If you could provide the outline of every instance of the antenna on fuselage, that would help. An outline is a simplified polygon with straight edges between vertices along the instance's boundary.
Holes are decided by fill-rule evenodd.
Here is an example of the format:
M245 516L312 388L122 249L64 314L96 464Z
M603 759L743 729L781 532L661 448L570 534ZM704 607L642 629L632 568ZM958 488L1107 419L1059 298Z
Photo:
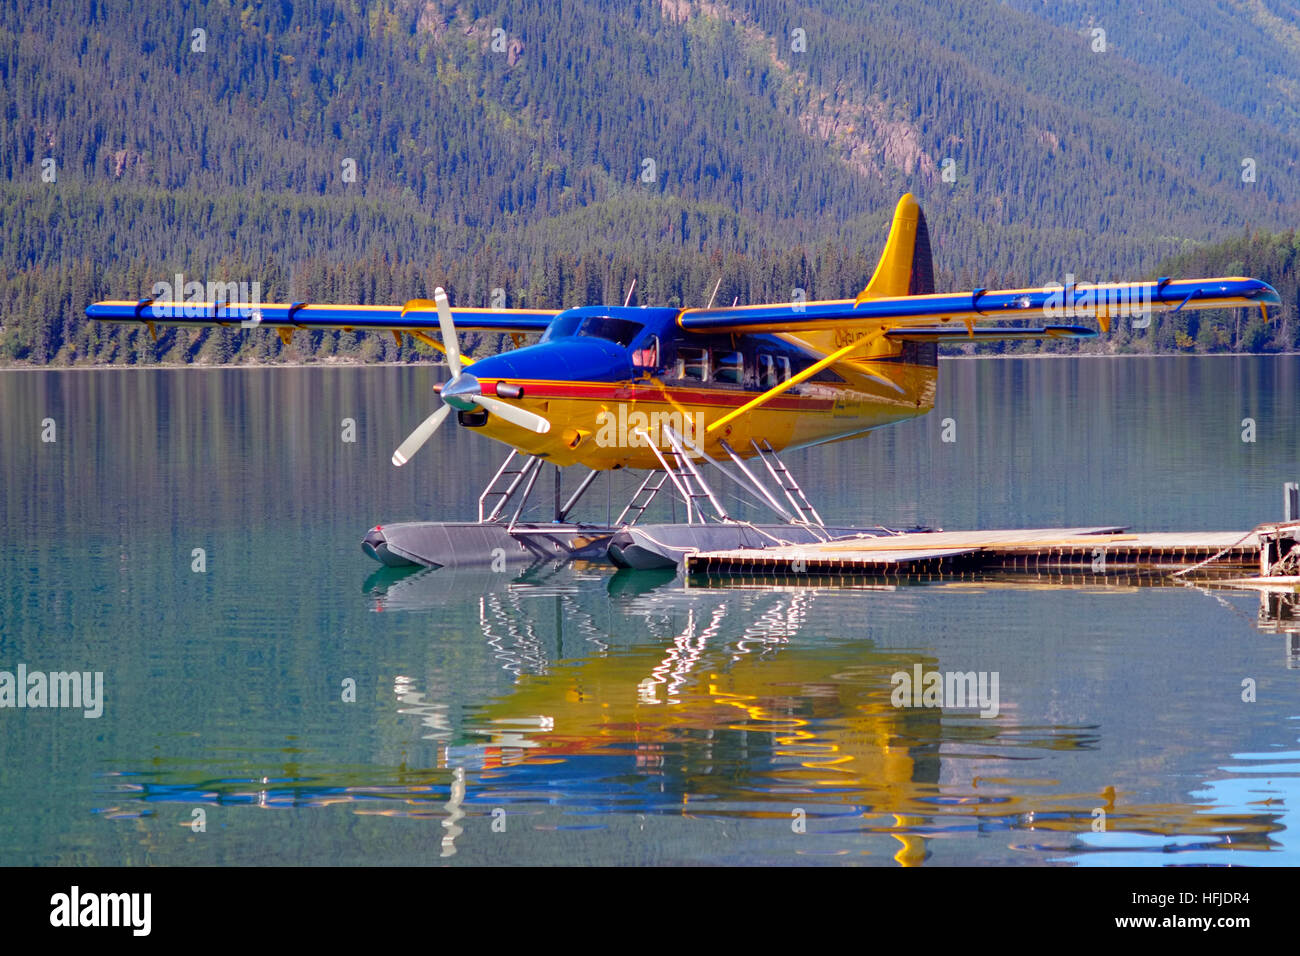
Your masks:
M636 285L636 278L634 277L625 298L624 307L628 307Z
M718 280L707 304L705 308L707 309L712 308L714 301L719 290L722 279L722 276L719 276Z

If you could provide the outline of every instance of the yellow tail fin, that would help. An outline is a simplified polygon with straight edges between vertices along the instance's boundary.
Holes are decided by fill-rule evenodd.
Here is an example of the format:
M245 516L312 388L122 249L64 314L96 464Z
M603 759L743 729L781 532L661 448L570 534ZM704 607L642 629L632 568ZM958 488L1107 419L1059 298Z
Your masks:
M903 195L897 204L891 229L885 247L872 278L855 299L855 306L870 299L934 293L933 267L930 244L925 217L914 196L908 193Z

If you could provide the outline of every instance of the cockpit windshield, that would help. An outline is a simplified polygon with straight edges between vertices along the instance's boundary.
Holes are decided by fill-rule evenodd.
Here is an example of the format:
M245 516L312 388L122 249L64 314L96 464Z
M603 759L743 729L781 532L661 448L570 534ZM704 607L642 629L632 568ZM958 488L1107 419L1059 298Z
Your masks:
M582 316L559 314L547 327L540 338L539 343L572 336L582 320Z
M547 328L540 340L544 342L566 337L583 336L601 338L625 347L631 344L643 327L642 324L630 320L601 316L572 316L560 315Z

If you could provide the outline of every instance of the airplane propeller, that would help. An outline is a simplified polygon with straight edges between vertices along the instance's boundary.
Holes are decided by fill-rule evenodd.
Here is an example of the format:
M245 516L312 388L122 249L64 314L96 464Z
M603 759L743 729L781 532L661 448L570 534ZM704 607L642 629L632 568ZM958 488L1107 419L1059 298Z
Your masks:
M477 378L464 372L455 325L444 288L437 287L434 294L443 346L452 378L442 389L441 394L444 404L420 424L402 443L392 456L393 465L400 468L428 441L455 407L466 411L476 405L512 424L539 434L548 433L551 423L541 416L496 398L482 395Z

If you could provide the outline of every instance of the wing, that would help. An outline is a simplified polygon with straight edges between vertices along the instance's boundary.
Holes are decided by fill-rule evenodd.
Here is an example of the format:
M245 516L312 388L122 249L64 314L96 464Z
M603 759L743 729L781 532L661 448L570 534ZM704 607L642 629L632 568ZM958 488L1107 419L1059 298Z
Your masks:
M815 333L807 337L813 347L821 347L828 331L835 330L834 350L788 379L708 424L710 433L842 359L871 365L865 351L881 339L926 342L1037 338L1092 337L1097 333L1086 327L1070 325L1017 326L977 324L985 319L1068 318L1094 317L1105 330L1115 316L1147 316L1158 311L1258 306L1267 314L1268 305L1280 305L1280 295L1260 279L1228 278L1085 286L918 295L708 310L687 310L678 317L679 326L690 332L720 332Z
M1042 321L1091 318L1107 330L1111 319L1120 316L1145 316L1157 312L1222 308L1259 307L1280 306L1281 299L1275 289L1256 278L1230 277L1181 280L1162 278L1155 281L992 291L978 289L971 292L875 298L684 310L677 320L682 329L693 332L800 332L824 330L882 330L887 337L930 341L963 338L1072 337L1095 334L1076 326L1049 326L1033 329L978 324L990 320L1035 319ZM962 325L944 328L948 322L958 322Z
M432 300L414 299L402 305L379 306L324 304L303 302L242 305L208 302L144 301L105 301L94 303L85 310L89 318L100 321L143 324L156 338L156 326L275 328L286 342L296 329L390 332L399 340L404 332L439 348L440 344L427 334L440 327L436 307ZM544 330L559 310L523 309L452 308L452 316L457 330L514 333L537 333Z

